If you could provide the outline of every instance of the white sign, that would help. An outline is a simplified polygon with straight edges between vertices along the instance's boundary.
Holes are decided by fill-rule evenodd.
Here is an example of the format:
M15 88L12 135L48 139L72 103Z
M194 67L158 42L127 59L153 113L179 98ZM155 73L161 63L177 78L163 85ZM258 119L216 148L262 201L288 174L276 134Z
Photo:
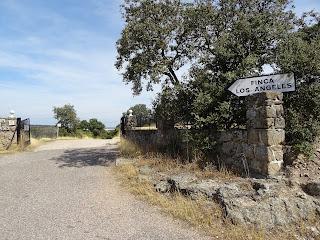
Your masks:
M15 126L16 124L17 123L13 120L9 120L9 126Z
M266 92L270 91L275 92L288 92L295 91L295 83L294 74L293 73L289 74L283 74L271 75L241 79L234 82L228 89L228 90L238 96L245 96L254 94L262 92Z

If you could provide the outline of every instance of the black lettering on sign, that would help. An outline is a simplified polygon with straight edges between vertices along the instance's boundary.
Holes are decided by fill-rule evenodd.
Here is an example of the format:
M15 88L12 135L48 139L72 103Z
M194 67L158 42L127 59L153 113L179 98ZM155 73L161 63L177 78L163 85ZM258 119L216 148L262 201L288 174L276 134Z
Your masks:
M287 85L288 88L291 88L292 86L291 82L290 84L289 82Z
M271 77L270 79L266 78L265 79L255 80L256 81L251 81L251 85L261 85L272 84L270 83L274 84L274 81Z
M242 93L246 92L249 93L250 91L250 89L248 88L239 88L241 89L236 89L236 93Z

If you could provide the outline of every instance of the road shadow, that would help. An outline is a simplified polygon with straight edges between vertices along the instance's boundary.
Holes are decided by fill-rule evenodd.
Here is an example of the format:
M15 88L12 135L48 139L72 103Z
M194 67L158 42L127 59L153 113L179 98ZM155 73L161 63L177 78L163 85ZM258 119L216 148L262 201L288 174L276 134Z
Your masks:
M60 168L67 167L80 167L78 168L89 166L107 166L114 165L118 155L118 152L116 148L89 148L87 149L76 149L68 150L64 151L64 153L58 157L53 158L50 160L56 161Z

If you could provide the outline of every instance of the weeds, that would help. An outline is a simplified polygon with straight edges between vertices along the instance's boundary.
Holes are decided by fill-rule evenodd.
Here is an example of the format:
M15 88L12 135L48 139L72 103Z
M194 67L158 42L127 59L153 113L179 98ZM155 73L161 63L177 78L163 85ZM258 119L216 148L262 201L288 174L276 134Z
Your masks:
M172 215L174 217L185 221L194 226L219 239L253 239L257 240L264 239L264 232L253 228L244 228L240 226L236 226L224 219L222 209L219 204L209 200L204 197L195 200L184 196L179 193L176 193L168 195L164 195L155 191L153 186L147 181L139 179L139 172L137 167L131 164L117 166L116 171L121 180L130 192L153 205L159 206L161 210Z
M173 159L160 153L144 153L135 145L127 141L122 139L120 145L121 153L132 158L137 158L133 163L117 166L115 169L122 182L128 188L131 193L153 205L159 206L161 210L194 226L202 230L217 239L234 239L245 240L250 239L254 240L271 239L295 239L300 236L305 236L310 237L310 229L306 226L315 226L320 228L319 221L311 222L302 222L298 224L271 230L260 229L242 225L235 225L224 217L223 210L220 204L204 197L195 199L192 199L179 193L173 193L163 194L156 192L154 186L149 182L139 177L139 169L143 166L149 166L157 172L162 172L172 174L183 172L193 173L200 179L210 178L226 180L240 178L235 173L223 166L216 168L213 166L207 169L201 168L197 162L182 164L179 158Z

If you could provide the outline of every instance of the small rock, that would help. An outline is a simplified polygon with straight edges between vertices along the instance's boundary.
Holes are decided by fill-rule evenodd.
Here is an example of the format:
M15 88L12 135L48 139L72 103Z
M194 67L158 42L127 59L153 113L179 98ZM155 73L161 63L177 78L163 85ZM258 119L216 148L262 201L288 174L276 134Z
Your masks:
M167 181L163 180L162 180L161 181L155 184L154 186L156 191L158 192L165 193L170 191L171 190L171 186Z
M306 184L302 187L304 191L308 194L312 196L320 196L320 182L310 182Z

